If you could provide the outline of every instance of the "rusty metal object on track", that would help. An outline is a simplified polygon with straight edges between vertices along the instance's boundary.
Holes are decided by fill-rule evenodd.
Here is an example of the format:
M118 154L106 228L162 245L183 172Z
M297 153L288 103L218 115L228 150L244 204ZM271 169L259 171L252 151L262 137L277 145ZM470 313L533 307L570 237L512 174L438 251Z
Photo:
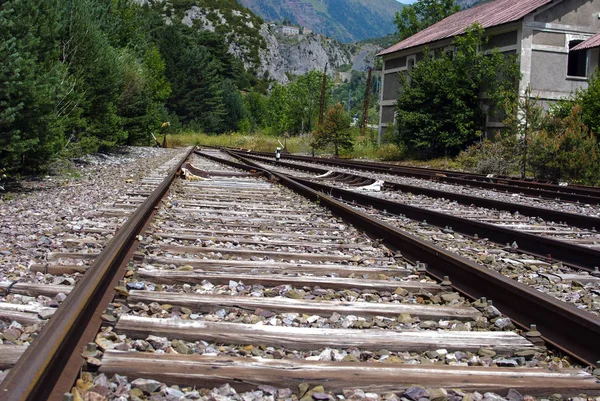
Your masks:
M44 327L39 335L0 385L0 398L5 401L26 401L61 400L64 393L70 390L79 373L83 360L79 354L81 345L94 340L101 321L100 316L102 312L97 306L104 300L111 298L115 274L131 251L131 246L162 198L169 188L180 167L193 152L191 147L177 165L172 169L165 180L159 185L121 228L94 262L50 320Z
M235 156L248 165L241 168L262 170L274 177L289 188L328 208L335 214L362 229L372 237L382 239L385 244L392 249L401 250L404 258L414 261L418 260L427 264L428 273L440 280L445 276L449 276L455 289L471 299L478 299L482 297L493 298L494 305L518 325L525 329L535 323L544 340L589 366L595 366L600 358L600 349L597 345L600 334L600 319L586 311L542 293L448 251L429 243L358 211L289 177L267 170L240 156Z

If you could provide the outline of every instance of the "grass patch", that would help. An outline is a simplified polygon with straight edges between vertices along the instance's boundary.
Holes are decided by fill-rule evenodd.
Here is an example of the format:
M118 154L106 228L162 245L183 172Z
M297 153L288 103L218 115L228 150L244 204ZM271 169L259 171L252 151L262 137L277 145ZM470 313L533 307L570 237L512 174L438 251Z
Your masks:
M246 135L237 133L218 135L211 135L200 133L181 133L167 136L168 147L182 147L199 145L221 147L228 147L248 149L261 152L274 152L277 147L281 147L279 141L286 144L288 151L292 153L311 153L310 140L310 136L306 135L289 138L284 143L284 138L279 138L260 134L252 135Z
M201 133L185 132L184 133L168 135L167 142L169 147L181 147L202 145L207 146L241 148L261 152L275 152L275 149L285 143L289 152L295 154L312 154L309 134L289 138L284 142L284 138L270 136L262 134L249 135L236 133L219 135L210 135ZM394 144L386 144L379 146L373 141L373 137L363 137L359 136L355 138L353 151L342 153L341 156L346 158L369 159L373 160L394 161L403 160L406 156L406 150ZM314 152L318 155L325 156L333 155L333 147L324 149L320 149Z

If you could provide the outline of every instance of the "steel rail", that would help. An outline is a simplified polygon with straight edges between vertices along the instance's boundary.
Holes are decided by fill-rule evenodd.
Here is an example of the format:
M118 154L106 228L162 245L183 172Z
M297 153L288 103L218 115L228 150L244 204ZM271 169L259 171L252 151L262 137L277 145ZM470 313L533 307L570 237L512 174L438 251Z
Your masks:
M164 180L136 210L110 241L50 320L46 324L36 339L25 352L0 385L0 398L6 401L25 401L62 400L64 393L70 391L79 373L84 360L79 354L85 344L93 341L100 327L103 305L114 293L114 282L120 279L115 274L131 254L131 248L142 229L169 188L181 166L188 158L194 149L190 148Z
M493 242L502 245L515 242L518 244L518 251L537 256L545 260L560 261L572 267L593 272L600 259L600 251L590 248L554 239L515 230L439 212L429 210L375 197L305 180L298 178L294 178L298 182L311 188L338 198L351 199L360 205L367 207L373 207L378 210L397 215L403 215L415 221L421 221L426 220L428 224L442 228L451 226L453 231L472 237L476 234L481 238L486 238Z
M493 297L494 305L517 325L526 330L535 323L545 341L583 363L594 367L600 358L600 348L596 346L600 333L600 319L587 312L540 292L466 259L402 231L386 223L358 211L285 175L271 171L257 165L252 160L230 154L248 165L244 167L238 164L237 168L250 169L264 172L296 192L327 207L335 214L365 231L371 237L381 239L384 244L393 250L401 251L404 258L414 262L419 261L427 264L427 273L441 281L444 276L449 276L455 289L467 297L474 300L483 297ZM235 162L227 161L225 163L235 167ZM215 157L213 160L222 161Z
M384 168L402 169L422 172L431 175L438 175L442 174L450 177L463 178L477 181L507 184L522 187L535 188L568 193L595 196L600 196L600 187L585 186L576 184L565 186L560 186L555 183L541 182L531 179L522 179L515 177L502 175L491 177L484 174L470 173L455 171L404 165L380 162L349 159L334 159L342 163L367 167L374 166ZM308 156L294 155L288 155L292 158L313 158ZM265 155L269 156L271 154L264 152L253 152L251 153ZM317 160L332 160L327 158L318 157Z
M423 195L435 198L440 198L458 202L465 205L472 205L485 208L507 211L513 213L517 212L523 216L538 217L548 221L563 222L574 227L591 230L600 229L600 218L530 206L474 196L403 184L385 181L384 186L388 188L404 192L408 192L418 195ZM317 174L326 174L329 170L311 166L305 166L292 163L287 163L280 160L277 164L283 167L311 172ZM254 155L248 155L244 153L232 152L233 154L248 158L258 160L262 163L273 164L276 161L263 159ZM346 175L350 175L350 173L342 173Z
M485 189L521 194L549 199L554 199L558 198L563 201L577 202L595 204L600 204L600 192L589 190L582 191L580 186L575 187L552 185L551 188L545 187L536 188L535 185L524 182L517 186L502 180L495 182L462 178L458 173L438 173L434 171L424 171L420 169L409 167L400 167L390 164L376 164L358 161L345 161L341 159L334 159L286 154L283 158L345 168L351 168L360 170L436 181L465 186L479 187ZM251 154L273 156L264 152L244 152L248 155Z

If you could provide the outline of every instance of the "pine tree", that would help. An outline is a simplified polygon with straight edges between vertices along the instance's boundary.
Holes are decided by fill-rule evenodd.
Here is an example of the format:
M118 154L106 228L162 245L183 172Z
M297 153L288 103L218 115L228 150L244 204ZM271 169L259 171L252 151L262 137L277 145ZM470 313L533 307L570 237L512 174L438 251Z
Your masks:
M31 0L11 0L3 2L0 6L0 57L3 61L0 66L0 149L0 167L9 170L34 170L49 163L52 157L60 148L63 141L63 127L57 103L63 94L60 83L63 70L58 62L53 58L57 50L51 41L54 31L54 13L52 7L43 2Z

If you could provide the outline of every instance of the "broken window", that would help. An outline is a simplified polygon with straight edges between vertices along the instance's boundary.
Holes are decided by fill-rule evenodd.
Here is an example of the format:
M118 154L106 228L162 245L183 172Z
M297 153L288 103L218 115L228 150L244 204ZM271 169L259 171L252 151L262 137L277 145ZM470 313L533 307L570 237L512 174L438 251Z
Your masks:
M568 60L567 75L574 77L587 77L587 50L582 50L574 51L570 50L582 42L582 40L575 40L569 42L569 49Z

